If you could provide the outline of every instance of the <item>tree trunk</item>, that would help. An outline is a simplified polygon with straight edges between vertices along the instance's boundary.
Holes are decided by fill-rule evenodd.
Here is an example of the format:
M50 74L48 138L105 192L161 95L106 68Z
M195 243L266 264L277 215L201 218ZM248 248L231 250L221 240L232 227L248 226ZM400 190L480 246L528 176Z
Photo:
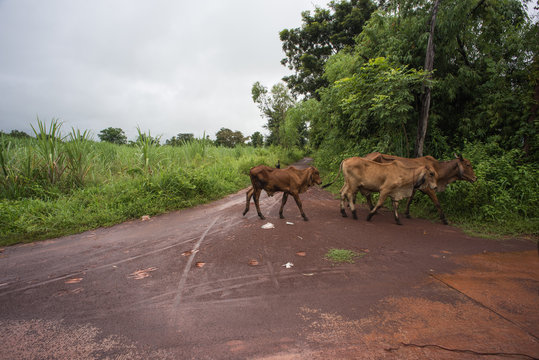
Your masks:
M530 114L528 118L528 125L531 129L536 120L539 108L539 81L537 80L537 76L539 73L539 53L534 58L531 74L535 77L535 83L533 99L530 111ZM524 138L523 150L526 156L530 156L531 148L530 141L530 137L528 132L525 133Z
M433 40L436 18L438 7L440 0L435 0L430 23L430 32L428 41L424 68L428 73L427 78L422 85L421 104L421 108L420 117L418 123L415 152L415 156L419 157L423 156L423 150L426 134L430 107L431 93L431 89L428 83L432 75L434 56L434 45Z

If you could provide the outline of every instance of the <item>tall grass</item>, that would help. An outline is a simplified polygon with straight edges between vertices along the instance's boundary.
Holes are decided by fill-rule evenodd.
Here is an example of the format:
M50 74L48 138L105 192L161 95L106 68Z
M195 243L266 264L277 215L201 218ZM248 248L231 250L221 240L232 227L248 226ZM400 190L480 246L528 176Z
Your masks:
M153 215L214 200L249 185L248 170L253 166L261 164L274 166L279 158L282 164L292 162L300 158L303 153L296 151L285 151L279 148L265 148L239 147L233 149L215 146L207 139L196 139L179 146L160 146L139 129L139 142L130 146L92 141L90 133L73 129L67 136L62 136L60 123L53 119L49 127L39 121L35 129L36 138L22 139L0 135L0 245L24 242L70 234L102 226L108 226L144 215Z

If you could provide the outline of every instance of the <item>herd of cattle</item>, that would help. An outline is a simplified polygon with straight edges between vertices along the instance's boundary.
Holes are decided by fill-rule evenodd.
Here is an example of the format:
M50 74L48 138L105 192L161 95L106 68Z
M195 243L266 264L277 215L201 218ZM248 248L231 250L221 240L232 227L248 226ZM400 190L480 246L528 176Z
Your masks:
M334 183L342 172L344 179L344 184L340 192L340 210L343 217L347 216L345 209L348 204L353 216L357 220L355 201L358 191L366 197L370 210L367 218L369 222L388 196L392 201L395 220L397 224L401 225L398 212L398 202L404 198L408 198L405 215L409 218L409 207L416 190L420 190L429 196L437 208L441 221L448 224L435 192L444 191L447 185L457 180L464 180L474 183L477 179L469 160L465 159L460 155L455 155L455 159L448 161L439 161L430 156L426 156L418 158L405 158L373 152L363 157L353 157L343 160L340 165L340 169L333 181L323 186L324 188ZM247 191L246 198L246 205L243 216L249 211L250 201L253 197L258 215L261 219L265 219L260 210L259 200L262 189L266 191L269 196L273 196L277 192L283 192L279 216L283 218L283 209L289 194L293 197L305 221L309 220L303 210L299 194L304 192L311 186L322 184L318 169L312 166L302 171L292 166L282 170L279 165L275 168L262 165L254 167L249 171L252 185ZM374 206L371 199L371 193L380 193L378 202Z

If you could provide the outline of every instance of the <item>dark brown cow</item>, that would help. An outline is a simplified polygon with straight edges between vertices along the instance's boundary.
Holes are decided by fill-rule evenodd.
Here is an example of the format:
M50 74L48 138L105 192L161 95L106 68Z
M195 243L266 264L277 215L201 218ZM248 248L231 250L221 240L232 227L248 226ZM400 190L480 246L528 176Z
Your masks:
M455 155L455 159L448 161L439 161L430 156L426 156L418 158L404 158L392 155L382 154L378 152L367 154L364 158L381 163L387 163L397 160L404 164L410 166L429 165L437 172L437 191L440 192L444 191L447 185L457 180L465 180L474 183L477 179L469 160L465 159L460 155ZM435 191L429 188L419 189L429 196L435 205L438 211L441 220L444 224L448 224L443 211L441 207ZM405 212L405 216L409 218L409 211L410 205L416 190L415 188L408 200ZM366 196L370 207L372 208L372 202L370 195Z
M265 219L260 210L259 201L261 191L265 190L268 195L272 196L277 192L283 192L282 202L279 212L280 218L284 218L283 213L283 208L287 200L289 194L293 196L304 220L307 221L308 219L303 210L299 194L304 192L311 186L321 184L321 181L318 170L312 166L304 170L300 170L294 167L290 167L283 169L276 169L264 165L260 165L250 169L250 175L252 186L247 190L246 199L246 207L243 213L244 216L249 210L250 200L253 196L258 215L261 219Z

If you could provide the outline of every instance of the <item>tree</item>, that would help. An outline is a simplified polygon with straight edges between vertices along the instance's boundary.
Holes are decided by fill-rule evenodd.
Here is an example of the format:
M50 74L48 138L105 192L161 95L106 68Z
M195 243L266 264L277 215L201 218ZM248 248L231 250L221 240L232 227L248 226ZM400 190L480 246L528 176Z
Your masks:
M252 100L258 105L263 117L267 119L267 124L263 126L271 132L266 141L268 145L280 145L280 128L284 122L287 111L295 104L295 100L288 89L283 83L279 83L273 86L270 93L268 93L268 89L256 81L252 88Z
M431 88L428 84L428 80L430 79L433 68L434 58L434 32L436 20L436 17L440 0L435 0L435 1L430 22L430 30L426 53L424 70L427 71L427 75L428 79L422 84L421 105L420 117L418 122L415 152L415 157L422 157L425 138L427 130L431 97Z
M339 141L345 142L345 146L353 154L364 154L375 150L392 153L407 157L410 155L409 135L409 125L414 123L414 92L418 92L425 73L414 69L410 69L393 64L385 58L376 58L363 65L359 70L350 76L343 78L321 92L320 106L309 105L308 109L319 111L324 110L323 116L318 115L305 115L316 120L311 123L311 132L314 146L320 145L334 148ZM340 66L340 62L329 63L328 72L331 66Z
M177 136L174 136L170 139L166 140L166 145L177 146L179 146L191 141L194 139L194 134L190 133L178 133Z
M113 143L118 144L127 144L127 138L124 132L121 128L115 128L109 127L109 128L101 130L101 131L98 135L101 141Z
M233 131L227 128L222 127L216 134L216 143L218 146L233 147L240 145L244 143L246 139L240 131Z
M523 2L519 0L488 1L484 0L440 0L436 20L436 31L433 37L436 48L436 58L433 64L433 77L437 85L432 88L428 130L425 137L424 152L436 156L460 147L465 142L486 141L491 137L505 149L524 146L525 133L536 132L527 125L527 116L533 96L533 83L529 80L533 55L537 48L537 31L533 32L533 24L528 20ZM418 69L424 67L429 37L428 25L433 13L434 1L402 0L387 2L386 12L378 12L373 15L358 38L358 42L353 54L359 59L385 56L393 62ZM416 94L414 109L416 119L420 117L420 107L419 94Z
M330 9L315 8L313 15L310 11L302 12L302 18L303 24L301 28L285 29L280 32L280 38L286 58L281 60L281 64L296 72L294 74L283 78L295 95L299 94L309 97L318 97L315 90L328 85L327 80L323 78L324 66L330 56L347 47L353 47L355 43L354 38L361 32L366 21L370 18L371 14L376 8L372 0L341 0L339 1L331 1L328 5Z
M11 136L17 138L29 138L30 136L30 135L23 131L16 130L12 130L9 134Z
M258 132L253 133L251 137L251 145L256 148L258 147L262 147L264 142L264 138L262 134L261 133L257 131Z

